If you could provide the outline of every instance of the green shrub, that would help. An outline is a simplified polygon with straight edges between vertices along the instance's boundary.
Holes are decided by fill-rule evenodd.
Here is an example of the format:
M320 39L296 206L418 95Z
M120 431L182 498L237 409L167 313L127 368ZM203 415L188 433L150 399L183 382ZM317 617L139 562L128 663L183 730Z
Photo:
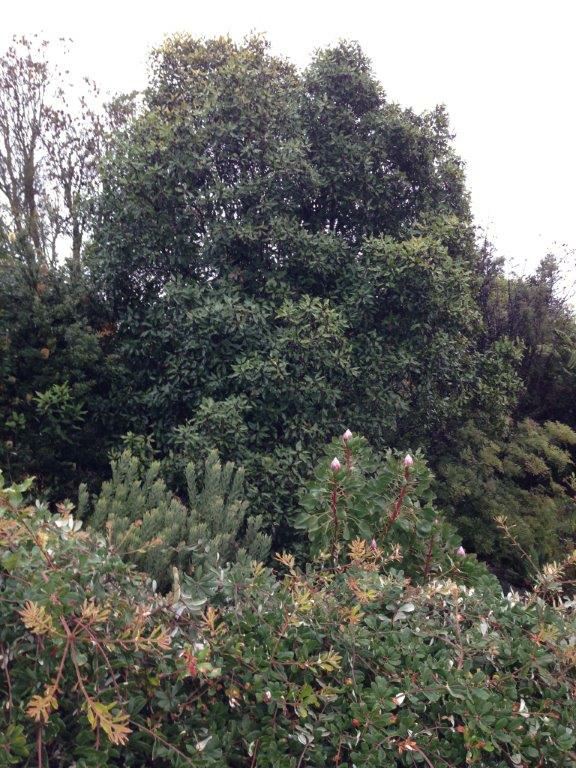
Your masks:
M465 544L490 564L501 577L520 585L546 562L572 551L576 542L575 480L573 454L576 443L576 433L566 425L558 422L537 423L529 419L510 426L507 436L503 440L490 439L484 432L469 424L460 434L456 455L446 454L439 463L436 489L442 506L450 512L450 517L463 537ZM504 527L511 535L501 535Z
M0 489L0 649L3 671L0 693L3 704L0 715L1 742L0 766L34 764L40 766L102 766L123 764L120 757L129 734L135 730L134 720L139 719L139 732L130 741L128 766L139 756L146 762L154 739L147 739L145 709L163 674L174 674L176 660L166 655L171 642L167 622L171 618L163 606L165 601L152 593L149 578L139 574L109 550L103 538L79 530L81 526L64 507L60 516L52 516L43 505L24 507L19 503L27 486Z
M327 449L326 458L318 467L313 478L304 489L301 501L303 510L296 520L297 527L307 530L312 556L322 556L328 551L334 566L352 540L369 540L374 548L397 551L405 569L409 570L412 579L425 580L434 575L452 570L458 558L456 553L462 540L433 505L434 495L431 488L433 477L420 454L403 456L389 449L383 457L373 452L363 437L354 437L348 430L343 437L333 441Z
M176 766L277 768L434 765L504 768L542 765L576 767L575 741L576 627L573 602L562 597L562 578L568 563L549 565L540 573L533 593L504 597L497 583L473 558L446 546L443 523L427 574L410 546L411 535L426 519L415 488L424 502L427 471L419 458L411 466L390 455L379 470L362 439L354 438L337 473L324 458L309 491L319 512L334 490L334 474L342 474L342 493L360 504L363 484L369 499L361 516L370 525L389 522L390 505L374 507L374 478L387 477L388 488L407 489L402 496L390 494L395 518L376 543L358 536L350 526L348 542L327 528L324 540L312 529L318 549L329 553L301 569L288 552L276 555L277 573L258 562L237 564L221 576L219 588L201 616L179 588L163 598L152 593L149 581L108 550L102 537L80 530L66 509L54 518L43 508L20 505L27 488L5 488L0 499L0 649L4 670L0 687L6 706L0 707L1 765L32 763L39 766ZM342 507L340 533L355 507ZM405 532L400 520L411 522Z
M220 710L228 720L226 729L206 728L202 738L212 737L212 749L222 749L229 760L216 765L244 765L257 752L259 766L335 765L371 767L412 765L491 766L575 765L573 719L576 713L573 696L574 677L573 608L565 607L566 617L535 598L505 600L490 577L480 578L472 588L448 578L434 579L415 587L400 570L379 564L368 548L355 544L343 568L298 571L287 556L281 558L288 571L280 586L273 575L265 572L243 588L208 634L209 647L223 673L229 711Z
M169 490L161 476L161 463L153 461L148 465L129 451L125 451L112 462L112 479L103 483L100 493L93 500L93 512L89 519L95 529L106 532L109 541L120 554L153 577L162 591L172 583L173 567L198 579L210 568L238 559L254 558L263 559L267 557L270 545L269 537L261 533L261 517L247 517L248 506L243 493L244 471L228 461L223 467L216 451L210 451L203 467L198 468L190 462L185 469L188 502L187 506ZM90 509L86 488L81 486L79 496L79 515L86 518Z
M106 455L121 421L122 401L115 384L120 372L118 361L109 355L110 338L114 332L104 323L102 306L95 306L88 281L72 277L64 267L44 267L33 281L16 259L10 258L0 262L0 466L15 480L33 474L38 477L38 489L53 500L72 494L82 479L92 484L106 472Z

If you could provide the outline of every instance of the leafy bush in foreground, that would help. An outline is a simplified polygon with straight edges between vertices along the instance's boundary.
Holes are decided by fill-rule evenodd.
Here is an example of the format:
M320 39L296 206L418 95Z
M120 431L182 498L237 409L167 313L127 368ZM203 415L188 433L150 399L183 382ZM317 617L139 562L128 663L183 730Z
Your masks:
M301 570L288 552L276 555L278 573L256 562L222 571L217 594L201 615L177 586L163 599L151 593L149 581L107 551L103 540L82 530L66 511L54 519L41 507L21 507L22 488L5 488L0 498L0 650L4 672L0 685L5 706L0 708L0 765L75 766L200 766L207 768L338 766L342 768L404 766L576 766L574 749L576 632L573 602L562 597L563 565L546 566L531 594L502 596L496 581L459 547L452 554L439 543L426 574L403 534L401 521L422 524L424 507L410 497L412 477L426 477L422 464L409 458L386 462L398 491L381 510L368 503L363 514L388 528L376 542L354 535L336 540L330 527L318 560ZM331 502L336 474L343 493L360 503L365 445L349 440L350 455L335 464L325 459L311 488L319 511ZM340 521L351 516L351 507L340 508Z

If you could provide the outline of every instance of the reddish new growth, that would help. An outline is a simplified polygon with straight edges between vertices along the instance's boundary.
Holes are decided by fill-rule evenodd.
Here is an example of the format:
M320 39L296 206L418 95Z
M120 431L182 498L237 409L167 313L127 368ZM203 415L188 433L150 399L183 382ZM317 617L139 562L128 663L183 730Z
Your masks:
M197 663L197 658L190 651L186 651L183 653L183 657L186 663L186 667L188 672L190 676L194 677L198 674Z
M385 539L392 526L398 518L401 512L404 499L407 493L410 475L410 469L413 465L414 461L410 454L407 454L403 461L404 471L404 481L397 498L394 503L391 511L388 517L383 533Z

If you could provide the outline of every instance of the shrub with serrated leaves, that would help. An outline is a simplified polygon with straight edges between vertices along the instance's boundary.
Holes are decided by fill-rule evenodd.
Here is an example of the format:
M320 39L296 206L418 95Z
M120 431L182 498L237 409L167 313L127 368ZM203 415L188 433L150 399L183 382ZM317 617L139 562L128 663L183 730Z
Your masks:
M333 766L367 768L420 765L496 768L543 766L575 767L576 622L573 602L562 596L562 580L568 563L548 565L539 575L533 593L504 597L495 579L470 557L446 547L442 537L450 530L440 523L428 573L423 571L416 537L430 537L425 521L427 471L420 457L407 464L390 454L381 469L360 438L353 439L348 457L341 453L342 490L351 503L341 506L337 540L327 527L323 544L316 533L317 549L331 553L300 568L290 553L276 554L276 571L258 563L238 564L222 574L210 603L202 615L180 590L163 598L152 593L149 581L107 550L103 538L82 531L67 511L53 518L43 508L18 505L26 489L5 488L0 497L0 650L4 669L0 689L6 705L0 708L0 766L29 763L41 766L163 766L292 768ZM318 515L333 495L335 471L324 457L309 490ZM364 538L355 519L373 527L375 521L389 521L390 507L377 504L372 485L378 477L388 477L384 495L390 498L395 518L376 542ZM363 486L368 500L361 504Z

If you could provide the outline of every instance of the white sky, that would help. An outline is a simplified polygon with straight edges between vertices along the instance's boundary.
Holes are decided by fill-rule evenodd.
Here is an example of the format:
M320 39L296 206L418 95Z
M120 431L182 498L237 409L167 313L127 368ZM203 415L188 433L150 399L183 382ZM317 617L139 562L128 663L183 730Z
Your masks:
M112 91L130 90L144 86L147 51L170 33L183 30L202 37L229 33L237 39L252 31L265 32L275 50L303 68L315 49L344 38L360 41L390 99L419 110L446 103L460 156L464 159L477 223L485 228L510 267L531 270L556 242L576 249L576 225L574 185L576 181L576 113L574 82L576 71L576 1L570 0L387 0L372 2L365 0L292 0L282 3L259 0L154 0L102 0L98 3L69 2L65 0L4 0L1 11L0 51L7 46L13 34L43 33L47 38L70 37L74 40L73 59L79 71Z

